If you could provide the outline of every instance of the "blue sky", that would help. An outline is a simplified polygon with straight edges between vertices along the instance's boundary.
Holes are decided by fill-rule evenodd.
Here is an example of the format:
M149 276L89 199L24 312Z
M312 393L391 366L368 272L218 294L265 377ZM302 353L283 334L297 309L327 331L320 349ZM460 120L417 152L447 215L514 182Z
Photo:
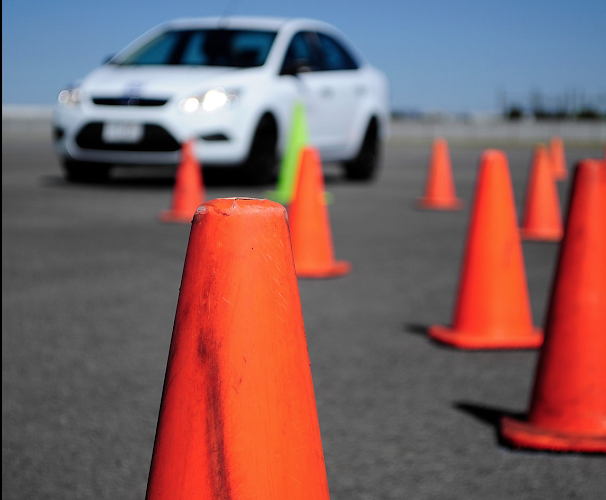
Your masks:
M221 15L227 7L236 15L264 15L286 17L310 17L327 21L342 30L366 56L372 64L383 70L391 81L393 107L428 111L494 111L498 109L498 93L503 89L511 96L526 96L531 90L540 90L547 96L561 95L574 89L589 96L606 93L606 0L549 1L415 0L410 1L308 0L273 2L266 0L168 1L164 0L126 1L13 0L3 2L2 31L2 104L52 104L63 85L84 76L109 55L115 53L148 29L170 18Z

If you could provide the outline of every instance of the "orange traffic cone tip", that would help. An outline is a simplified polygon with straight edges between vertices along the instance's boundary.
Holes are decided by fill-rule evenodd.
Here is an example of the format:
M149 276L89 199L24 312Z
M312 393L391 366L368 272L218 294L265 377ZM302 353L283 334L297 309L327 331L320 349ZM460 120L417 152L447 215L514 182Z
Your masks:
M452 328L437 326L430 327L429 334L432 339L458 348L469 349L511 349L538 348L544 339L541 330L533 327L521 245L507 160L503 151L487 150L482 155L469 228Z
M520 232L523 239L538 241L560 241L563 235L563 227L558 192L552 168L549 163L549 152L545 146L539 145L535 149L528 185L523 220Z
M349 262L335 260L328 210L324 194L324 181L319 154L314 147L304 147L301 153L298 180L293 201L288 207L288 213L292 245L297 276L305 278L325 278L342 276L350 272L351 266Z
M433 143L428 176L424 196L417 200L417 208L436 210L460 210L463 206L463 201L456 197L455 188L449 151L447 141L441 138L437 138Z
M192 139L182 145L181 161L177 169L173 193L172 204L170 210L161 212L159 217L162 222L191 223L194 214L199 205L204 202L205 196L201 165L196 158L194 150L194 143Z
M550 142L550 157L552 166L553 174L556 180L564 180L568 175L563 140L559 137L553 137Z
M526 421L507 417L501 421L501 436L514 447L547 450L596 453L606 453L606 258L606 162L595 160L584 160L575 169L564 238L561 247L545 328L545 342L539 358L529 412Z
M193 217L168 360L147 491L147 499L200 498L329 499L328 487L300 300L284 206L267 200L233 198L212 200L200 206Z

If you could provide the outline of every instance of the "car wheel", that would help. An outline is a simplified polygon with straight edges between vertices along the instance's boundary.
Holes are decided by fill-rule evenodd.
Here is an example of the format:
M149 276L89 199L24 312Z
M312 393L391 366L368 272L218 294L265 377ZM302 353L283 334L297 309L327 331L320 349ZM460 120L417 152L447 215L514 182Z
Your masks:
M106 164L63 159L63 169L67 180L71 182L101 182L109 179L110 165Z
M369 124L359 152L355 159L344 164L345 172L348 179L355 180L370 180L375 176L378 168L379 158L379 145L378 126L374 117Z
M277 141L277 127L273 118L269 115L265 115L261 120L255 133L248 158L244 164L243 170L246 181L253 184L266 184L275 180L277 173L277 155L276 151Z

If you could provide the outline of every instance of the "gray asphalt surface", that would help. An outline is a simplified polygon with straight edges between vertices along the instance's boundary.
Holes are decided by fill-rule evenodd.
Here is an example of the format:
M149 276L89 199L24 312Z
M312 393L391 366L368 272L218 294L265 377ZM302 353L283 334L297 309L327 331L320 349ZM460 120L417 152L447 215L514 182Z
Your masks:
M329 208L337 258L352 261L352 274L335 280L303 280L299 282L331 497L335 499L487 499L604 498L606 490L606 457L512 451L499 444L495 425L501 415L526 411L537 352L462 352L431 343L424 332L429 324L450 322L481 147L450 146L457 193L467 203L465 211L451 213L415 211L413 203L423 192L430 145L391 143L386 151L380 176L374 184L347 183L337 169L327 168L326 185L336 198ZM3 132L2 238L2 362L2 494L5 499L140 499L144 497L189 226L159 224L157 214L170 206L172 183L165 171L120 172L109 184L67 184L62 178L47 132ZM557 251L555 244L523 244L532 309L536 325L542 324ZM522 208L531 147L504 148L509 158L518 210ZM220 178L207 185L207 197L261 196L266 188L231 185ZM580 158L601 156L603 148L566 148L569 167ZM569 182L560 183L561 203L567 203Z

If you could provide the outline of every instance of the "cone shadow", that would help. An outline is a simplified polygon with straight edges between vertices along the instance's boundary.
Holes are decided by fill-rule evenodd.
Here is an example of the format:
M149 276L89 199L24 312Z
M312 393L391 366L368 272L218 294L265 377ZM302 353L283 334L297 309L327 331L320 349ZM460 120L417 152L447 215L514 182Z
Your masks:
M468 402L453 402L453 408L473 417L477 420L486 425L493 428L499 446L510 449L512 448L508 443L503 440L500 434L500 422L502 418L506 416L518 419L522 419L525 417L525 413L507 411L501 408L492 407Z
M503 409L488 406L465 402L454 402L453 407L475 418L483 423L487 424L498 430L500 421L502 417L507 416L514 418L524 418L525 414L523 413L507 411Z
M405 323L404 326L404 330L405 332L419 335L426 336L428 335L428 329L429 329L428 325L424 325L415 323Z

